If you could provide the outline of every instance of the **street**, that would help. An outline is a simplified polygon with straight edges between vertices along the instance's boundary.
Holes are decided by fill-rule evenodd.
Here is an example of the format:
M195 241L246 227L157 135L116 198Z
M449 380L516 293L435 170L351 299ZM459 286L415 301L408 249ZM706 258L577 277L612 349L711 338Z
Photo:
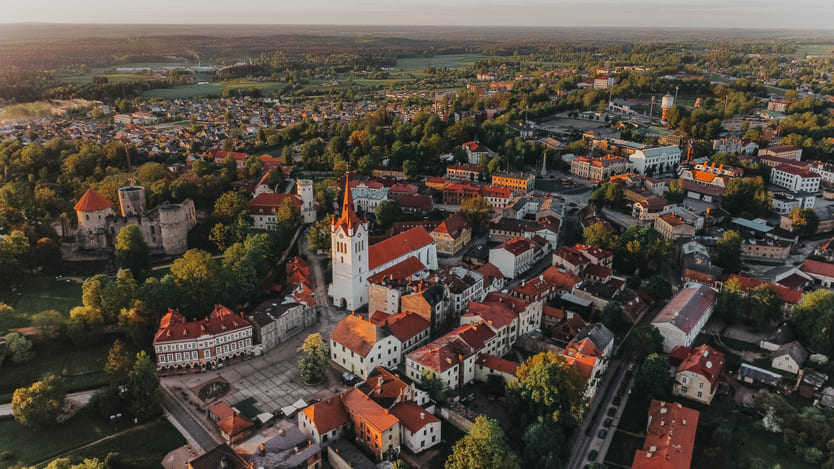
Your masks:
M185 431L184 435L189 442L194 442L204 451L208 451L212 449L223 441L216 437L202 426L202 425L173 395L165 386L161 386L163 398L163 407L169 420L175 420L174 425Z

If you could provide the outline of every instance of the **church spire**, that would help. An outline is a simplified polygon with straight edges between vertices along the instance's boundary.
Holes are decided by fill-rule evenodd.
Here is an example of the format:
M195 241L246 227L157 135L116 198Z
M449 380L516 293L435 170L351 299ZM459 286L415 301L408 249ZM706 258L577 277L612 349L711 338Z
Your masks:
M354 202L350 185L349 176L349 172L346 172L345 183L345 194L342 209L341 217L333 224L343 226L346 232L352 234L357 227L362 223L355 212Z

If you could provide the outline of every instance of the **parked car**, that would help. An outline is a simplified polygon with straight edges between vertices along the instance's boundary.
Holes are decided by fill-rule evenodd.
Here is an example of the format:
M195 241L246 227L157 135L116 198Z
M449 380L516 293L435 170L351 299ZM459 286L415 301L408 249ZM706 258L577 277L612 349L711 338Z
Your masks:
M617 411L616 407L612 407L608 410L607 414L609 417L613 417L615 416Z
M601 429L598 433L598 437L601 439L603 439L607 436L608 432L609 431L605 429Z
M621 402L621 397L619 396L615 396L613 400L613 404L616 406L619 406Z
M591 461L595 461L598 455L598 451L594 450L593 450L589 453L588 458L588 460Z
M607 428L610 428L612 425L613 419L611 418L606 418L604 421L603 426Z

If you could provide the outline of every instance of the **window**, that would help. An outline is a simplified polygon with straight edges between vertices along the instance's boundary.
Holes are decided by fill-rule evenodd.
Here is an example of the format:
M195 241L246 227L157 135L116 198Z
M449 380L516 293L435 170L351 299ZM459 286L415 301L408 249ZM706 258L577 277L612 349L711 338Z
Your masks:
M687 377L682 377L681 379L681 383L683 384L687 384L688 380Z
M681 389L682 393L687 393L688 389L686 386L683 386Z
M703 393L699 391L697 394L698 399L699 398L702 398L703 397Z

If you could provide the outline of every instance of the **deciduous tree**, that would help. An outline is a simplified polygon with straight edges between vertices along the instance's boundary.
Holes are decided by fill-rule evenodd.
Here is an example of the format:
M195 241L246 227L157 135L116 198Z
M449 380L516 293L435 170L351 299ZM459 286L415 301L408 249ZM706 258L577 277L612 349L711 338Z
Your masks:
M485 198L479 196L466 200L461 204L460 213L466 219L476 232L480 232L486 228L491 220L493 215L493 208Z
M319 332L308 335L298 352L298 367L299 373L303 380L308 383L316 383L325 378L327 369L329 362L329 352Z
M149 266L150 254L150 250L146 242L140 229L137 225L125 225L118 233L115 247L116 253L116 261L119 266L124 269L129 269L136 274L143 275L147 270Z
M642 396L652 399L661 399L668 395L669 382L670 378L670 368L667 356L654 353L646 357L638 370L635 374L635 392Z
M155 372L155 364L144 350L137 354L131 370L128 375L128 391L130 395L132 413L137 418L144 421L157 416L161 413L159 390L160 381Z
M456 443L451 454L445 464L445 469L520 469L520 464L517 457L503 439L503 433L497 421L479 415L475 421L468 434Z
M26 388L20 388L14 391L11 407L14 418L20 424L33 428L39 427L56 422L58 417L63 409L66 397L63 386L63 380L56 376L50 375Z

